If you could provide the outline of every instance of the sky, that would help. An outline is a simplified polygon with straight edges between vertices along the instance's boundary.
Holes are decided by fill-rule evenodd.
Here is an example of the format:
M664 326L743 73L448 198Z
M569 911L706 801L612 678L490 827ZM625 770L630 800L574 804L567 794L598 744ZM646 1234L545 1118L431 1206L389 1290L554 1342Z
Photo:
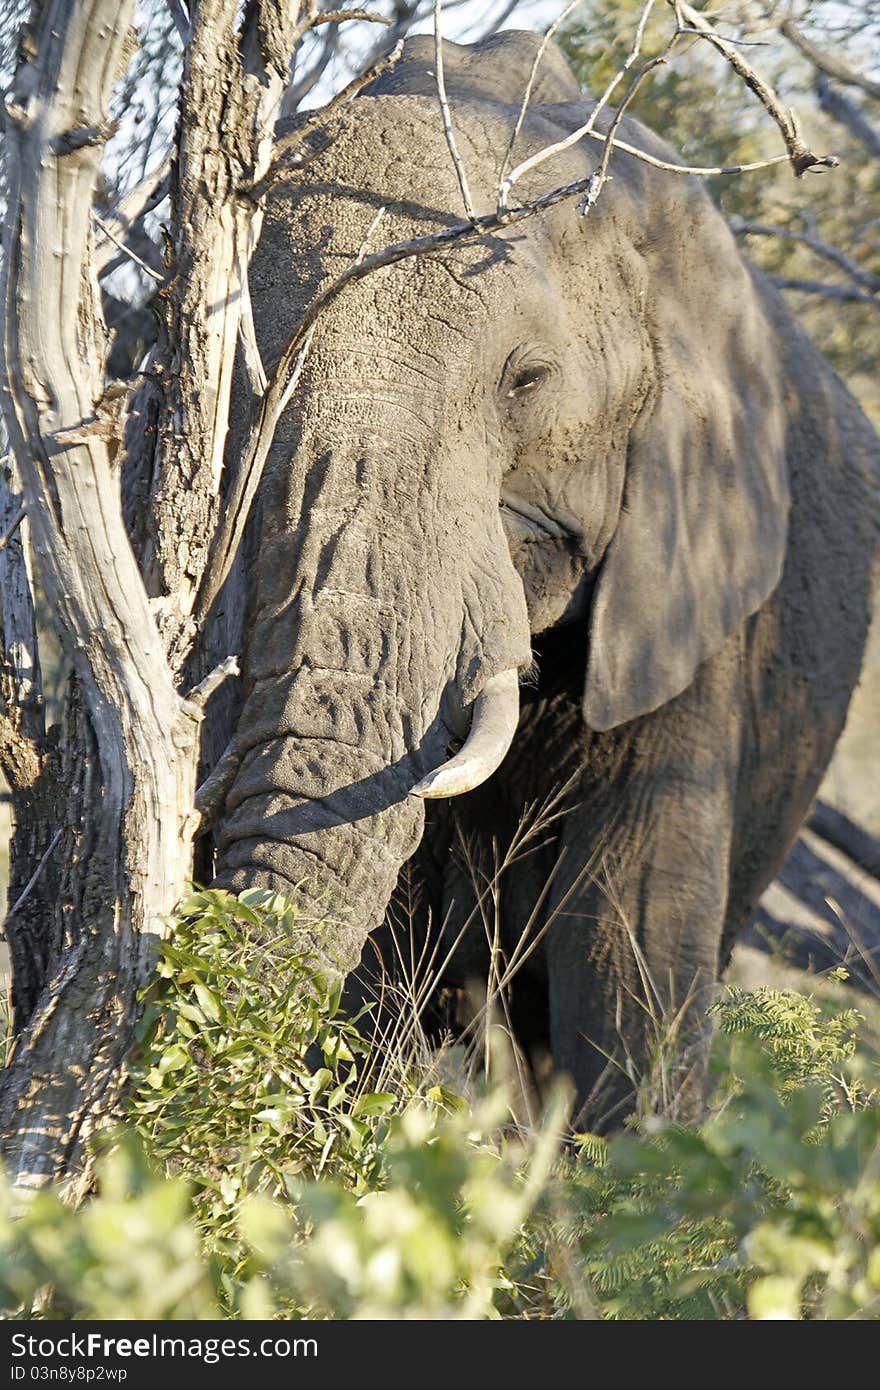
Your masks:
M473 42L490 29L493 20L504 15L509 7L508 0L472 0L457 6L442 17L441 29L444 38L461 43ZM524 29L544 31L565 7L567 0L519 0L512 12L500 25L500 29ZM325 80L319 83L303 104L304 108L318 106L327 101L336 89L357 70L356 54L369 46L372 25L358 25L358 32L363 34L362 47L351 44L349 61L331 67ZM433 32L433 16L430 12L410 29L412 34ZM387 6L377 4L376 9L387 11Z

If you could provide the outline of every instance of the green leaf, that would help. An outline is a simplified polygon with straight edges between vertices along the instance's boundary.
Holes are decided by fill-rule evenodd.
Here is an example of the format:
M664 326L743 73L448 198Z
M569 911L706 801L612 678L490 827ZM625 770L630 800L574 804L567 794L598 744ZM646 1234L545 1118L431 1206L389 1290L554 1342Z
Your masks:
M158 1063L158 1070L161 1075L182 1069L190 1065L191 1059L187 1050L181 1044L174 1044L165 1050Z
M201 1008L208 1019L215 1022L219 1021L221 1014L219 1001L216 995L205 984L196 982L194 986L195 993Z
M314 1103L333 1081L333 1073L329 1068L323 1067L315 1071L307 1081L307 1089L312 1103Z
M398 1102L398 1097L391 1092L374 1092L363 1094L357 1099L351 1110L352 1116L359 1118L367 1116L376 1116L385 1114L392 1110Z

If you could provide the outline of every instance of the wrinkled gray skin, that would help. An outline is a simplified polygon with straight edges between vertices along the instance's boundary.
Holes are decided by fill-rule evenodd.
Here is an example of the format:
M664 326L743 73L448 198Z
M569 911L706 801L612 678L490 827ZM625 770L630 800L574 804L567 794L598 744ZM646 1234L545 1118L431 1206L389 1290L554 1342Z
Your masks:
M556 1067L571 1074L592 1118L615 1119L630 1083L606 1058L644 1057L647 989L655 1011L687 1002L695 1032L730 946L792 844L841 731L864 649L877 530L878 441L859 408L768 286L745 262L701 185L615 154L611 181L587 219L571 200L483 242L377 272L344 292L320 323L301 384L279 431L264 483L242 733L249 749L226 804L217 881L236 890L256 885L332 905L317 946L350 971L385 913L402 865L417 851L423 903L452 940L473 907L474 889L453 844L464 839L485 868L510 839L525 807L569 782L565 811L502 882L502 946L509 956L540 898L532 930L550 929L513 984L514 1017L526 1044L548 1039ZM261 350L270 367L316 288L351 263L378 208L386 209L372 247L460 220L462 204L437 110L430 41L413 39L397 71L331 122L312 160L273 193L251 283ZM447 79L458 137L479 213L493 209L498 171L538 40L508 33L473 49L447 45ZM467 729L467 708L493 674L533 664L538 670L523 687L520 728L503 766L480 791L428 807L409 790L446 757L449 740ZM518 144L517 160L577 127L587 110L561 55L551 48ZM600 147L588 141L544 165L515 190L521 200L591 172ZM486 932L479 916L447 970L454 983L486 967ZM623 139L668 158L671 151L639 124L624 122Z

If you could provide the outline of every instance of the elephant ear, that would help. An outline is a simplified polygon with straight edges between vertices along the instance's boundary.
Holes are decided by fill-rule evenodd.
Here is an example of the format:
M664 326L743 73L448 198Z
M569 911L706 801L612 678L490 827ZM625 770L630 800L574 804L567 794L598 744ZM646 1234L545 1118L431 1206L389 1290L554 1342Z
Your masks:
M663 174L662 193L650 200L652 225L641 227L639 249L648 262L646 320L654 357L653 388L631 431L622 512L598 575L591 618L583 716L591 729L606 730L662 706L689 686L698 667L765 601L779 581L785 553L789 499L785 452L784 394L773 332L752 275L739 254L729 230L701 187Z
M449 95L519 107L542 40L539 34L523 31L503 31L472 45L461 45L443 41L444 77ZM436 98L434 39L429 35L419 35L406 40L401 58L392 71L365 88L364 95L416 94ZM579 101L581 89L569 65L554 43L545 48L532 91L534 104Z

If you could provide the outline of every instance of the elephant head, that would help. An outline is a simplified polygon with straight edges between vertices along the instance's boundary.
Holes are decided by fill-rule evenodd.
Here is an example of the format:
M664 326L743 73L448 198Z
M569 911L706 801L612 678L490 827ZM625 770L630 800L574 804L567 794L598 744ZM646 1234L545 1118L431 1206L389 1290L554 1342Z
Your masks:
M587 217L569 200L486 237L380 269L347 287L321 317L292 404L281 422L262 486L255 605L238 742L247 750L227 801L217 881L234 889L261 885L332 909L315 943L344 970L353 968L423 830L424 795L462 792L492 772L515 734L517 676L530 666L533 635L562 624L583 647L583 720L593 730L606 730L668 703L777 584L783 560L788 509L781 376L759 295L720 215L698 182L615 152L611 180ZM330 119L272 194L250 283L263 359L271 368L313 294L352 264L380 210L372 247L440 229L462 219L461 196L439 114L429 40L414 39L395 73ZM535 54L535 35L507 34L472 49L446 45L447 84L461 153L479 214L495 207L499 171ZM516 146L517 159L557 141L584 122L587 107L560 53L549 50ZM589 140L552 157L515 187L522 201L591 173L601 148ZM637 123L625 122L620 136L655 157L674 158L664 144ZM470 740L448 766L448 744L470 728Z

